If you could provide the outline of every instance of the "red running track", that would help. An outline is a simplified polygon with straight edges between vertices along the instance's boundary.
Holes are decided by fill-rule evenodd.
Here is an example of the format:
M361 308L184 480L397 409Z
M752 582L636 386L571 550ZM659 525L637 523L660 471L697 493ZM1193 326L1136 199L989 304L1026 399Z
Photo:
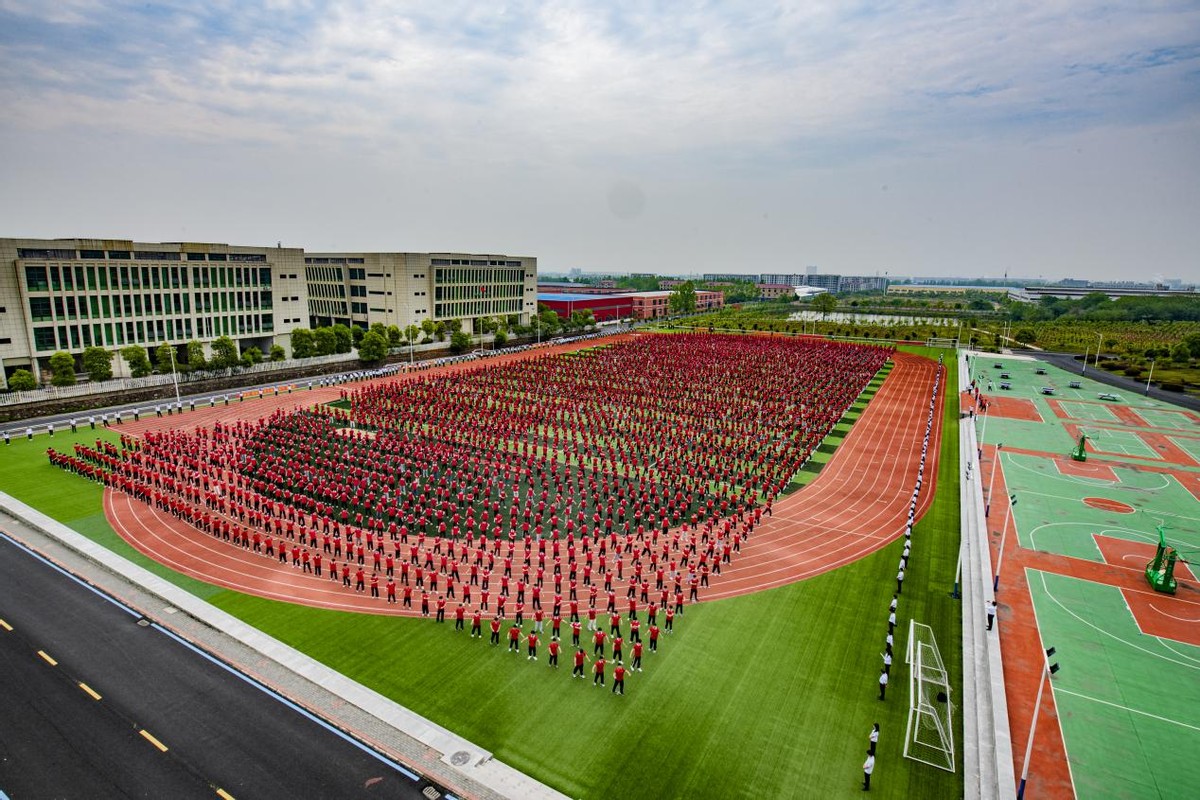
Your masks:
M773 517L764 517L749 541L701 595L701 600L716 600L789 584L826 572L871 554L902 535L917 474L933 381L939 368L933 361L896 352L892 372L814 483L774 504ZM347 588L327 577L319 578L271 558L206 535L186 523L118 491L105 490L105 514L115 530L138 551L182 574L241 592L276 600L338 610L410 616L420 613ZM196 412L175 418L146 420L124 427L130 433L172 424L189 427L221 420L264 415L280 406L305 405L337 397L337 387ZM941 389L935 410L918 518L927 510L935 489L945 387ZM517 546L517 558L523 558L523 546ZM540 350L512 357L536 356ZM575 347L593 346L594 342L582 342Z

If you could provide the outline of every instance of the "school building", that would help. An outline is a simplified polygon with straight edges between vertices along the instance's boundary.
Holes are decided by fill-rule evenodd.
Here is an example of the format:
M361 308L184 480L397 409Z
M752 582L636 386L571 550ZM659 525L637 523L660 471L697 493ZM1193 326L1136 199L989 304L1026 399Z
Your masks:
M51 355L62 350L79 358L85 348L96 346L111 351L138 344L150 351L164 343L201 342L208 356L210 343L222 335L232 338L241 348L258 347L265 353L278 343L290 352L291 331L339 323L366 328L377 322L404 327L426 320L463 319L465 331L473 331L481 317L505 316L527 325L536 308L536 258L452 253L306 253L302 248L243 246L214 243L145 243L119 239L36 239L0 238L0 390L6 389L8 378L16 369L27 369L40 379ZM123 358L112 359L114 376L129 375Z

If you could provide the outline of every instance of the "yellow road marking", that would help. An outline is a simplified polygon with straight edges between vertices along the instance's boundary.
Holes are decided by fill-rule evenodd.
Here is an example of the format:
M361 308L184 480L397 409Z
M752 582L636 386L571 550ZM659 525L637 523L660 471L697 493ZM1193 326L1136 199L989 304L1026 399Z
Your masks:
M11 632L13 630L12 626L2 619L0 619L0 627L3 627L7 631Z
M80 688L93 698L93 699L98 701L102 698L98 693L85 683L79 683Z
M39 650L37 654L52 666L57 666L58 662L45 652L46 651Z
M228 793L224 790L219 788L216 791L217 795L225 800L234 800L234 798Z
M168 749L164 744L146 730L142 729L138 733L155 746L162 752L166 752Z

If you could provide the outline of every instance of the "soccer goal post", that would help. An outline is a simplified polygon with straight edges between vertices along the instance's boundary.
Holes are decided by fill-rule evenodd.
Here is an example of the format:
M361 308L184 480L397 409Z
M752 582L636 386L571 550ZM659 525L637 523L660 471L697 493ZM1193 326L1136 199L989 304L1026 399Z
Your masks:
M910 620L909 633L906 651L906 662L909 667L909 705L904 752L905 757L954 773L956 761L953 728L953 710L949 680L932 630L929 626Z
M927 339L926 346L937 348L957 348L959 345L959 340L952 337L932 337Z

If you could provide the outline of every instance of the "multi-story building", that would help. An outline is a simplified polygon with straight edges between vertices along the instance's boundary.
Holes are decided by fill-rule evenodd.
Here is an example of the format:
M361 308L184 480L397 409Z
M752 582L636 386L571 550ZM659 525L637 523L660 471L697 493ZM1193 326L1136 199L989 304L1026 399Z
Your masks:
M368 327L376 322L401 328L424 321L462 320L466 331L475 331L481 317L507 317L526 325L536 310L536 258L442 253L306 253L300 248L235 246L211 243L149 243L105 239L0 239L0 390L15 369L26 368L39 377L51 355L62 350L78 357L90 345L114 351L136 343L151 351L165 342L179 346L197 340L207 348L217 337L230 336L241 348L258 347L265 353L276 343L289 350L292 330L338 323ZM129 368L119 356L112 361L115 376L126 376Z
M705 273L702 277L703 281L708 283L715 282L736 282L740 281L761 282L775 282L773 281L768 281L766 277L756 274L728 273Z
M309 289L309 314L313 327L334 324L369 326L376 323L403 328L429 319L435 322L460 319L466 331L477 331L477 322L484 317L513 317L525 325L536 312L537 270L536 258L495 255L436 253L309 253L304 256L305 274Z
M796 295L796 287L789 283L760 283L756 285L759 290L759 297L764 300L784 298L794 298Z
M39 375L51 355L62 350L77 356L92 345L115 351L132 344L152 349L165 342L177 344L195 340L207 345L220 336L230 336L244 348L256 345L265 352L274 344L288 345L290 330L307 325L307 294L301 248L271 248L192 243L141 243L128 240L72 239L0 239L0 360L5 388L11 371L24 367ZM113 359L114 375L129 374L123 359Z
M634 292L626 296L632 300L632 318L637 319L650 319L668 316L670 312L669 302L671 295L675 292L667 291ZM706 311L719 309L724 306L724 295L721 291L696 290L696 311Z

